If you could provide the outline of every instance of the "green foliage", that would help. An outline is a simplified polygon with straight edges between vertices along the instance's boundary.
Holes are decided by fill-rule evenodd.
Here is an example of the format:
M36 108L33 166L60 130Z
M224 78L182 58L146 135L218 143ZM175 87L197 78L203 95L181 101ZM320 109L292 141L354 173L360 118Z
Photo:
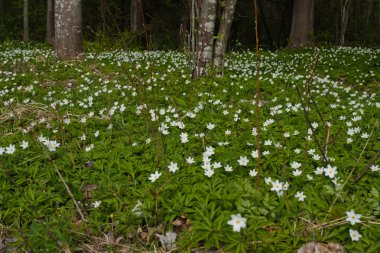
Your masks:
M380 181L376 153L380 147L379 116L379 50L358 48L320 48L319 59L310 87L309 98L307 85L317 50L260 52L261 73L261 174L256 188L257 160L252 152L256 150L254 97L256 85L254 76L255 56L252 52L233 53L227 57L225 76L191 80L186 55L173 51L158 51L142 52L117 50L103 53L98 47L88 51L83 61L57 62L51 49L38 45L8 43L0 45L0 136L0 235L8 240L7 247L20 251L36 251L83 250L86 245L94 248L96 243L99 251L117 251L127 248L152 250L160 245L156 235L175 230L177 252L186 252L195 248L218 249L230 252L294 252L305 243L312 241L342 243L348 252L377 252L378 248L380 207L379 202ZM228 223L236 213L247 220L236 233ZM323 161L320 147L325 151L331 167L337 167L337 174L331 179L327 174L328 165ZM362 215L361 222L353 225L346 221L347 212L351 210ZM314 129L311 135L300 100L309 108L309 117ZM349 229L357 230L362 236L358 242L350 240ZM294 174L298 162L301 175ZM301 192L306 196L302 202L299 197ZM86 219L81 220L78 207ZM276 184L282 185L280 189L274 189ZM55 141L60 144L52 150ZM26 140L29 146L21 147ZM249 161L244 165L242 157Z

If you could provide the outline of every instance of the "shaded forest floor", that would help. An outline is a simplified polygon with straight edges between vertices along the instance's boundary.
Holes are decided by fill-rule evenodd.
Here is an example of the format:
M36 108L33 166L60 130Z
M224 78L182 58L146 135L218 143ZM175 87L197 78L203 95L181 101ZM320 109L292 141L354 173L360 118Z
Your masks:
M184 53L172 51L132 52L127 51L97 52L89 50L81 61L57 62L51 49L41 45L0 44L0 248L17 251L46 252L95 252L188 251L196 249L220 249L225 252L294 252L306 242L341 243L347 252L378 252L380 245L373 243L380 240L380 207L379 202L380 180L379 156L380 152L380 49L352 48L326 48L297 51L260 52L261 119L260 129L256 129L255 89L255 54L248 51L234 52L227 57L224 77L211 76L195 80L190 79L189 59ZM257 167L258 150L256 139L259 131L261 142L261 173Z

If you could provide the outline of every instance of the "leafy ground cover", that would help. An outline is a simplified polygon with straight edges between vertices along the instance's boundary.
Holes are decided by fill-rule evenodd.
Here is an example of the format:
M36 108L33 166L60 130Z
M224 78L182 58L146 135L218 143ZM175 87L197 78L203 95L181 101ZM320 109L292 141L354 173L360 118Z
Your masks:
M105 251L122 252L164 249L181 252L199 248L216 249L232 252L294 252L304 244L312 241L343 244L347 252L379 252L380 228L380 170L379 166L380 132L379 128L380 110L380 49L332 48L310 49L299 52L284 51L260 53L261 102L260 106L261 174L256 185L258 175L257 164L255 89L255 54L248 51L232 53L227 59L224 77L209 77L196 80L190 78L189 61L185 54L173 51L135 52L120 51L104 52L89 51L81 61L57 62L51 49L39 45L3 44L0 48L0 235L2 247L19 251Z

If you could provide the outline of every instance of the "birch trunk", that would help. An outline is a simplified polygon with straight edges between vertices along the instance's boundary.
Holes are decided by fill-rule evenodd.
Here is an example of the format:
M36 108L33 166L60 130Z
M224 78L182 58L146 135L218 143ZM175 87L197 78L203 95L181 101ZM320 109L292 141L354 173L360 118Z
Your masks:
M345 34L347 27L349 14L350 2L349 0L342 0L340 1L341 7L341 19L340 38L340 44L341 46L344 45L345 41Z
M28 0L24 0L23 9L23 40L24 42L28 42L29 40L29 25L28 8Z
M82 19L81 4L81 0L56 0L55 3L55 50L57 54L59 60L71 60L77 58L82 52L83 45L82 30Z
M131 0L131 32L139 32L143 31L143 13L142 0Z
M291 34L290 32L288 47L291 48L298 48L304 46L310 46L314 45L314 40L313 36L314 30L314 0L294 0L293 9L292 23L291 28Z
M226 0L225 5L224 11L223 12L223 16L221 17L218 34L215 44L214 56L213 63L215 67L221 70L223 75L224 58L225 52L231 29L236 4L237 0Z
M217 0L203 0L201 8L200 20L199 21L197 53L196 54L197 56L195 70L194 68L192 77L199 77L205 74L206 68L208 65L212 63L213 53L214 32L215 26L216 10Z
M54 0L47 0L47 21L46 26L47 24L46 41L47 43L53 45L54 43Z

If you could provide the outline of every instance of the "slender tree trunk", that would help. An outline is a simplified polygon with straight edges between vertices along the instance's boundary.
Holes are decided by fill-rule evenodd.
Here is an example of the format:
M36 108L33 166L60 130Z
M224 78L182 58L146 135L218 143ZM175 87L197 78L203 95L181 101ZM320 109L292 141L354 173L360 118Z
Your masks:
M24 42L28 42L29 40L29 25L28 8L28 0L24 0L23 9L23 40Z
M215 67L221 70L223 75L224 58L224 56L226 49L226 48L230 33L233 20L235 8L237 0L226 0L224 10L220 22L218 34L215 44L214 56L213 63Z
M341 46L344 45L345 41L345 34L347 27L349 15L350 4L350 0L342 0L340 1L341 13L341 18L340 37L340 44Z
M47 23L46 42L49 44L53 45L54 43L54 0L47 0Z
M82 21L81 0L55 0L55 50L58 56L58 60L71 60L77 58L81 54L83 49L82 26Z
M101 29L103 36L106 32L106 0L100 0L100 8L101 24Z
M4 24L3 25L4 19L3 17L4 15L3 9L4 10L3 0L0 0L0 26L1 28Z
M273 38L270 30L267 23L265 14L264 10L265 10L263 2L263 0L259 0L258 3L260 14L260 18L263 25L264 30L268 37L268 41L270 45L271 46L275 46Z
M139 32L143 31L143 11L142 0L131 0L131 32Z
M365 15L365 23L364 28L365 26L363 37L363 41L362 45L364 46L366 42L367 33L369 29L369 24L372 12L373 12L373 8L374 2L373 0L367 0L367 3Z
M289 37L288 48L298 48L304 46L310 46L314 45L314 40L313 36L314 30L314 0L294 0L293 9L292 21L291 32Z
M216 14L216 10L217 0L203 0L201 7L201 11L199 23L198 35L197 56L195 70L194 68L192 77L199 77L205 74L206 68L208 65L212 63L213 54L214 34Z

